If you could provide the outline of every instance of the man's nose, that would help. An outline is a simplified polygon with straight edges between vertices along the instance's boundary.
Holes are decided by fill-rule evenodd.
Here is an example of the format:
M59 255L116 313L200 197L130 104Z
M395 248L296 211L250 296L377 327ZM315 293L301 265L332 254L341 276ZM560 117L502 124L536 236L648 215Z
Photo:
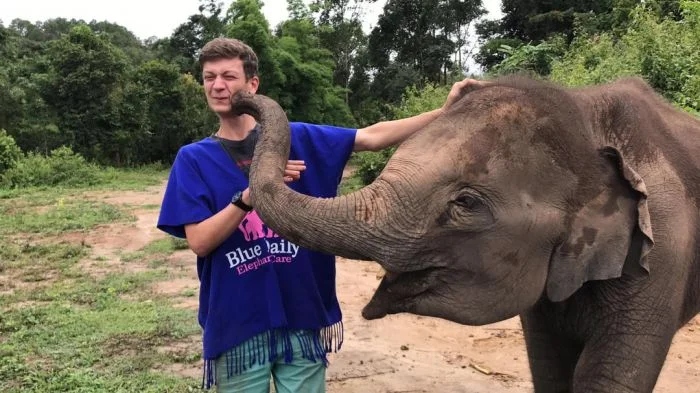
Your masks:
M226 88L226 85L223 77L219 76L216 76L214 80L213 87L213 88L218 89L222 89Z

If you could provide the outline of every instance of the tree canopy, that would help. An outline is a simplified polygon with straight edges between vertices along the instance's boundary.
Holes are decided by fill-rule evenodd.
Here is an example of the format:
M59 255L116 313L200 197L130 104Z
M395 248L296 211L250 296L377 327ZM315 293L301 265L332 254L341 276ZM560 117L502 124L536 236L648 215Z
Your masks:
M700 70L697 45L700 40L700 2L687 0L502 1L503 18L485 21L482 0L387 0L372 31L363 30L366 7L377 0L288 0L289 18L272 27L262 12L262 0L236 0L226 9L214 0L200 0L200 5L169 37L140 40L126 28L112 23L58 18L34 23L18 19L0 25L0 126L7 151L45 154L64 146L96 163L124 166L171 161L181 145L210 134L216 128L216 118L206 107L201 84L201 70L197 60L198 50L210 39L220 36L240 38L258 53L261 79L260 92L280 102L291 120L360 127L405 113L396 111L411 97L441 94L455 81L464 77L476 59L484 68L487 76L512 72L527 72L573 85L595 83L631 74L644 76L656 89L683 108L700 111ZM472 58L474 38L478 36L482 49ZM434 103L433 97L414 102Z

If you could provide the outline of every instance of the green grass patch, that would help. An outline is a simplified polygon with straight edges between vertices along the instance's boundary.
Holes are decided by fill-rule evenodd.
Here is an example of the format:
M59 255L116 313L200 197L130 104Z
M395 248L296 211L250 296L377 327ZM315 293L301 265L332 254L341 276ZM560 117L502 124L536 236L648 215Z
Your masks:
M173 237L166 237L166 238L155 240L148 244L138 251L122 254L120 259L124 262L142 261L147 258L160 255L169 255L178 250L188 249L189 247L186 240Z
M69 301L74 304L84 305L98 309L110 306L110 302L119 297L127 295L132 299L145 300L151 299L152 295L149 290L151 283L168 277L163 270L156 270L141 273L123 274L112 274L99 281L95 282L89 276L85 276L60 280L52 285L34 290L27 294L27 300L40 302Z
M89 247L84 244L77 244L66 242L60 242L53 244L44 244L33 242L20 242L2 241L0 245L0 274L9 274L13 279L9 281L9 285L15 285L19 283L31 283L38 284L44 282L50 282L58 277L68 278L82 274L74 268L78 261L89 254ZM11 289L0 286L0 291Z
M353 192L358 190L364 186L361 178L357 175L354 175L344 179L340 184L339 195L345 195Z
M14 242L7 241L0 243L0 258L4 263L0 266L7 267L25 267L33 264L41 266L45 268L58 268L71 265L83 257L87 255L88 246L84 244L77 244L64 241L52 244L25 241L21 242L17 241Z
M165 271L150 271L142 273L114 274L97 281L87 276L58 280L47 286L23 291L11 296L0 297L0 366L0 392L45 392L49 391L112 392L148 391L157 392L182 392L198 390L199 382L188 378L167 375L154 371L168 364L185 362L195 364L199 362L199 351L169 351L161 349L200 333L194 312L173 307L167 298L156 296L150 291L150 284L165 277Z
M96 201L89 196L91 191L138 190L161 184L167 177L167 170L155 167L133 170L100 170L98 185L48 188L35 187L0 189L0 277L0 367L0 393L47 392L120 392L200 392L201 379L184 377L167 371L174 365L197 368L201 366L200 328L197 323L196 311L175 306L171 297L154 292L154 284L172 278L165 262L174 251L188 248L182 239L164 238L150 243L136 253L149 262L146 270L122 272L122 266L110 272L110 264L105 264L98 275L86 268L82 261L98 260L107 261L111 258L91 255L91 246L61 236L64 232L89 230L99 225L132 220L130 213L134 206L116 206ZM157 205L147 205L146 209L159 209Z
M161 301L126 301L115 297L104 307L96 308L86 307L68 302L54 303L7 311L0 316L0 333L7 338L0 345L0 392L26 392L71 391L90 392L173 391L190 391L198 386L198 381L166 375L153 371L161 366L183 361L182 353L157 350L198 333L192 313L176 309ZM199 357L194 354L184 359L189 362L199 362Z
M114 205L93 201L60 197L47 201L43 199L0 199L0 235L13 234L18 232L31 233L57 234L62 232L84 230L90 229L98 225L134 219Z
M137 168L129 168L125 169L109 168L104 169L99 172L99 176L100 182L99 189L120 190L143 190L148 187L160 184L168 178L170 167L160 164L152 164L154 165L144 166Z
M169 173L169 167L158 164L146 166L136 168L103 168L95 169L96 184L54 185L45 185L25 187L3 187L0 183L0 200L4 199L21 198L23 199L29 195L42 196L45 198L54 198L62 196L67 196L86 191L95 190L118 191L142 191L149 187L158 185L166 181Z

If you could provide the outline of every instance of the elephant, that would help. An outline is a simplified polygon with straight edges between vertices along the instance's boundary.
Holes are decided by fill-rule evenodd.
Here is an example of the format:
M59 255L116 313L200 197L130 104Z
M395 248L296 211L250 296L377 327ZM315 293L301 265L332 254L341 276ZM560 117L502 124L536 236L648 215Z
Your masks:
M700 311L700 119L673 107L640 77L627 77L603 84L574 88L518 75L491 79L486 86L470 92L430 124L402 143L374 182L353 193L333 198L314 198L294 192L282 182L289 146L288 119L276 102L264 96L240 95L232 99L234 112L254 115L262 127L251 171L251 193L254 206L265 223L286 239L308 248L353 259L377 261L387 272L361 314L369 320L397 312L441 318L467 325L482 325L520 316L535 392L652 392L676 332Z

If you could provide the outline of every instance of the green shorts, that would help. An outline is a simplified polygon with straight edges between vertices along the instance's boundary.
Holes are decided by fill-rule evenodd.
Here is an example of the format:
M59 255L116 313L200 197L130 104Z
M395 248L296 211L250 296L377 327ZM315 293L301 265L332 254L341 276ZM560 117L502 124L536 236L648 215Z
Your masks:
M323 361L312 361L303 357L301 346L297 335L303 336L309 334L304 332L295 332L290 340L293 351L293 359L289 364L285 361L283 348L284 344L283 340L277 340L277 357L271 361L260 364L256 362L244 371L228 376L227 367L227 352L216 359L214 364L217 393L269 393L272 379L276 393L325 393L325 377L326 367ZM268 339L268 333L263 333L239 345L244 347L252 342L259 343L262 339L267 345ZM247 364L247 359L242 360Z

